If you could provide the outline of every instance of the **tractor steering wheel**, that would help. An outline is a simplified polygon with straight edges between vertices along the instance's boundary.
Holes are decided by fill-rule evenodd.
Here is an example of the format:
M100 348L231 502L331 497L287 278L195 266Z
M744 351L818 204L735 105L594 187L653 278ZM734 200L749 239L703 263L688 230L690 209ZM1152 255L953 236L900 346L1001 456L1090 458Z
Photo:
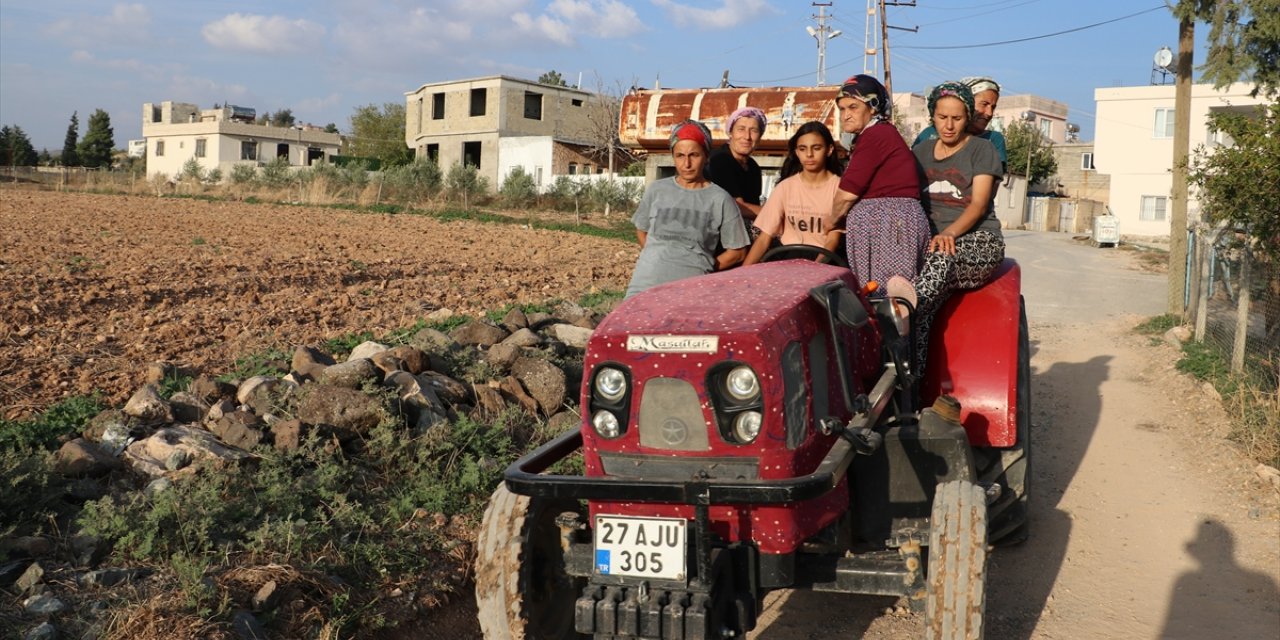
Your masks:
M816 261L820 258L825 258L826 263L842 267L849 267L845 257L819 246L803 244L792 244L790 245L779 245L768 250L761 259L761 262L767 262L790 259L806 259Z

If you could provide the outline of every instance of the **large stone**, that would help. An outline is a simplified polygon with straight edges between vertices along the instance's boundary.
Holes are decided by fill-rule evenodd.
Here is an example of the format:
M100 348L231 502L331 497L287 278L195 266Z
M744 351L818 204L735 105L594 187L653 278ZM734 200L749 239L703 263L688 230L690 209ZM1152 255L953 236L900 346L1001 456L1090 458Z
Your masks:
M178 369L171 363L160 361L147 364L144 374L144 382L158 385L168 378L175 377L178 375Z
M518 330L529 326L528 319L523 311L519 307L510 309L500 322L501 326L510 332L514 332Z
M390 349L374 355L371 360L375 367L381 371L384 377L389 374L398 371L407 371L407 367L401 359L391 354Z
M559 412L553 415L547 420L548 430L554 433L559 434L569 430L578 428L582 425L582 420L581 416L573 411L567 409Z
M1165 341L1176 348L1181 348L1183 344L1189 341L1193 335L1192 331L1188 326L1180 325L1171 328L1165 332L1164 337Z
M496 369L501 372L507 372L514 363L521 355L521 348L514 345L503 343L492 345L485 354L485 360Z
M389 350L390 346L373 341L366 341L353 348L347 359L349 361L364 358L372 359L374 355Z
M58 640L59 636L57 628L50 621L45 621L34 627L22 636L23 640Z
M113 455L118 455L136 436L141 435L143 430L137 418L125 415L122 411L111 409L99 413L87 423L82 433L83 438L100 444L103 451Z
M225 415L210 425L209 430L225 444L245 450L249 450L260 443L263 437L263 424L259 417L247 411L235 411Z
M349 389L360 389L367 381L377 381L381 373L369 358L362 358L337 364L327 367L317 380L320 384L342 387Z
M446 402L451 405L469 404L472 400L470 387L446 375L433 371L426 371L419 375L419 379L423 381L428 385Z
M237 410L237 406L235 402L229 398L224 398L215 402L210 408L206 415L206 421L211 423L218 420L227 414Z
M426 354L419 348L407 344L397 346L389 350L387 353L397 358L402 362L404 366L403 370L416 375L427 369L429 365Z
M274 608L279 596L277 583L273 580L269 580L259 588L252 599L252 604L254 611L266 611Z
M542 338L535 332L527 328L523 328L514 332L499 344L510 345L520 347L533 347L542 343Z
M538 401L529 395L515 376L508 376L500 381L500 389L504 394L512 399L529 413L535 415L538 411Z
M585 321L594 325L591 311L572 301L562 301L558 303L553 311L553 315L563 320L567 323L582 326L586 326L580 323Z
M137 418L144 423L153 424L172 422L173 416L168 403L161 395L158 387L154 384L145 384L138 389L128 401L123 409L124 414Z
M0 548L4 549L10 557L43 557L53 553L54 545L52 541L42 536L19 536L0 543Z
M502 328L481 320L472 320L458 327L449 333L449 337L461 344L486 347L500 342L509 335L508 331Z
M291 363L291 370L303 378L309 380L315 380L321 375L326 367L336 364L335 360L328 354L316 348L308 346L300 346L295 349Z
M26 592L31 590L42 582L45 571L42 565L38 562L32 562L16 581L15 584L19 592Z
M423 431L448 420L449 409L441 400L429 382L405 371L397 371L388 376L384 384L396 388L405 413L408 417L410 426L419 432Z
M203 420L208 412L210 405L194 394L189 392L176 392L168 399L175 421L181 423L197 423Z
M0 562L0 588L7 588L16 583L32 562L28 559L20 559L4 562Z
M258 619L249 610L237 610L232 617L232 629L240 640L269 640L270 638L266 629Z
M68 477L98 477L106 474L119 467L119 461L105 451L98 445L82 438L78 438L64 444L56 454L53 467L56 473Z
M378 399L352 389L324 384L315 384L306 386L299 394L297 418L305 424L330 427L341 440L347 440L366 433L388 417L388 412Z
M54 615L66 610L67 606L63 601L50 594L39 594L29 597L23 601L23 608L26 613L34 616L45 617Z
M505 410L507 405L502 393L496 388L485 385L475 385L474 390L476 401L476 418L488 420L495 418Z
M151 570L144 568L114 568L90 571L80 576L78 583L84 587L97 587L108 588L143 578L151 574Z
M278 421L270 427L273 438L274 447L278 450L285 451L293 451L300 447L304 433L302 421L295 419Z
M553 324L552 331L556 338L567 346L578 349L586 349L589 340L594 330L570 324Z
M184 451L193 462L202 460L231 462L247 458L250 455L243 451L231 448L222 442L211 432L190 426L177 425L161 429L146 439L131 444L125 451L122 458L134 470L152 476L161 476L171 472L165 467L172 458L176 451ZM189 465L179 471L179 473L188 473L194 468Z
M236 396L238 402L259 416L264 417L276 410L277 402L277 392L282 382L274 376L253 376L240 384Z
M208 405L212 405L222 399L232 397L236 391L236 387L228 382L220 381L203 374L194 379L191 385L190 392Z
M440 308L432 311L426 315L425 320L429 323L437 323L446 321L453 317L455 314L450 308Z
M512 365L512 373L536 401L543 414L551 415L558 411L566 400L566 378L564 372L548 361L535 358L520 358Z
M96 566L106 555L110 550L109 546L100 538L96 536L82 534L73 536L70 541L70 548L74 560L77 565L83 567L89 567Z
M461 345L448 335L434 328L424 328L416 333L409 341L409 345L429 354L447 354L458 350Z

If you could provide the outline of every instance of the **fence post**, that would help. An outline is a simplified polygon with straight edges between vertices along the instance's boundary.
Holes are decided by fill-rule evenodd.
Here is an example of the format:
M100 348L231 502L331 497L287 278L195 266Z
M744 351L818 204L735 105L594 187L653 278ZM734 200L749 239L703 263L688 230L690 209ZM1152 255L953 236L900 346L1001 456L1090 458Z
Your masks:
M1249 241L1245 240L1243 244L1240 274L1240 282L1238 288L1237 321L1232 353L1231 368L1233 372L1239 373L1243 368L1248 336L1251 289L1251 247Z
M1196 288L1195 323L1195 339L1198 343L1204 341L1207 325L1209 291L1213 274L1210 262L1214 233L1206 231L1196 235L1196 250L1197 263L1195 284Z

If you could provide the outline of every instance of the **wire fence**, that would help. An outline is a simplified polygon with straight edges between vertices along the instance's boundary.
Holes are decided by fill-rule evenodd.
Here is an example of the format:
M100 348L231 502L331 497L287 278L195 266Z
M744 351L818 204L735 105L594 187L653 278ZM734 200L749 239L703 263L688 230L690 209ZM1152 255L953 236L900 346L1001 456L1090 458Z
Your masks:
M1269 376L1274 388L1280 373L1280 268L1274 252L1264 251L1244 233L1223 227L1202 226L1192 229L1189 245L1189 275L1188 308L1194 322L1196 339L1224 354L1232 372Z

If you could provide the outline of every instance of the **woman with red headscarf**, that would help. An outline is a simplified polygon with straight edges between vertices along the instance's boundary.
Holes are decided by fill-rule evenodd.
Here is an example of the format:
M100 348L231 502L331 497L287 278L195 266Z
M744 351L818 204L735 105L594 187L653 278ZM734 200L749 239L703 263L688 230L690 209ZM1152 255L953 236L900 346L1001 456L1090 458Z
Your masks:
M749 240L737 203L727 192L709 181L703 173L710 153L711 134L705 126L695 120L685 120L674 127L669 142L676 169L675 177L655 181L647 187L632 219L642 249L626 293L628 297L653 286L734 266L743 260ZM725 249L717 254L718 246Z

